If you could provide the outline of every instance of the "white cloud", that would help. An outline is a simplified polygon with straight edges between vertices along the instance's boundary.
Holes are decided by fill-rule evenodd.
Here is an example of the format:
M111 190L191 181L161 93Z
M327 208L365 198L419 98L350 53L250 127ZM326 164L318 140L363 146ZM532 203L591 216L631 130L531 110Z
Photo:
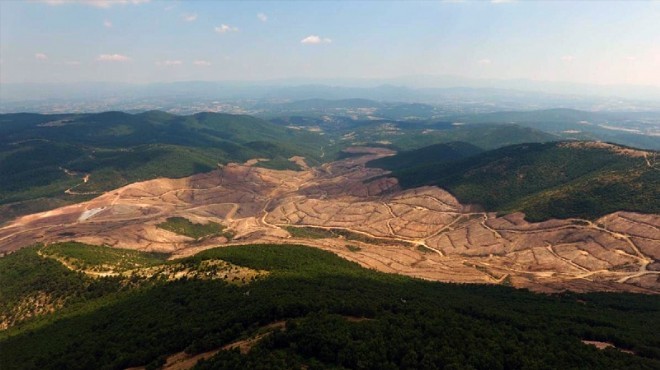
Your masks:
M193 62L194 65L199 66L211 66L211 62L204 60L197 60Z
M330 43L333 41L332 40L328 38L322 38L319 36L315 35L311 35L304 38L300 41L303 44L313 44Z
M105 20L103 23L104 27L108 28L112 28L113 26L112 22L108 20Z
M217 26L214 28L215 32L219 33L236 32L239 30L237 27L230 26L225 24L221 24L220 26Z
M179 66L183 64L183 62L179 60L164 60L166 61L162 61L156 62L157 65L162 66Z
M568 63L573 62L575 59L575 57L571 55L566 55L561 57L561 60Z
M65 63L66 65L75 66L79 65L82 63L79 61L74 60L70 61L66 61Z
M183 16L182 14L182 19L187 22L192 22L196 20L197 20L198 16L197 14L184 14Z
M481 65L488 65L492 64L492 60L488 58L482 58L484 59L480 59L477 63Z
M262 13L259 13L256 15L259 20L263 22L267 22L268 20L268 18L266 14Z
M106 62L125 62L130 61L131 58L127 56L119 54L102 54L98 56L97 61Z
M38 60L47 60L48 58L46 54L42 53L35 53L34 57Z
M40 0L44 3L51 5L80 4L92 6L100 8L109 8L115 5L137 5L150 2L150 0Z
M491 3L495 4L499 4L510 3L516 2L516 0L491 0Z
M633 56L628 56L624 58L628 61L636 61L637 59L637 57Z

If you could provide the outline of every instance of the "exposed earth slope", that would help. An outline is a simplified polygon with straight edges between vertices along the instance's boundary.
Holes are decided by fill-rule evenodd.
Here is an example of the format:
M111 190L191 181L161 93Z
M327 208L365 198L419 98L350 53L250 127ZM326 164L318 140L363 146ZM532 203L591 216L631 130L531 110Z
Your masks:
M159 179L136 183L111 191L87 202L20 218L0 229L0 249L6 253L37 242L49 243L69 240L148 251L169 252L177 256L188 256L213 246L262 242L301 243L324 249L371 268L434 280L457 282L507 284L543 291L570 290L585 291L604 290L660 293L660 215L616 211L593 221L578 219L550 220L539 223L528 223L521 212L499 217L493 212L483 212L476 206L461 204L454 196L436 186L401 190L395 178L385 176L387 171L375 168L365 168L365 162L394 154L387 149L355 148L347 151L365 154L301 171L275 170L255 167L250 164L231 164L212 172L181 179ZM221 235L198 240L157 227L170 217L184 217L194 223L216 222L227 227L232 238Z

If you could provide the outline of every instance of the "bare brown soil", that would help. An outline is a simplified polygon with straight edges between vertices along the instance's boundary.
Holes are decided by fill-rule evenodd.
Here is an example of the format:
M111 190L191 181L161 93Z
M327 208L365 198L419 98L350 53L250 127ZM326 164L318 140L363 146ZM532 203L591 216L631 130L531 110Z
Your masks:
M617 347L613 344L608 342L595 341L587 340L582 340L583 343L589 345L595 346L597 348L601 350L608 348L614 348L620 351L625 353L634 354L634 352L633 351L621 349Z
M401 190L396 179L387 176L387 171L363 166L367 161L393 154L388 149L355 147L348 151L365 155L298 171L277 171L248 165L230 164L212 172L181 179L158 179L136 183L108 192L90 201L16 219L0 229L0 255L37 242L48 243L67 240L141 250L173 253L174 258L184 257L215 246L260 243L298 243L325 249L369 268L432 280L452 282L506 284L545 292L570 291L624 291L660 294L660 215L616 212L593 222L585 220L552 220L529 224L521 213L498 217L494 213L480 212L478 207L460 204L450 193L436 187ZM224 225L236 235L231 241L221 237L198 241L157 228L157 224L172 216L185 217L196 223L216 222ZM318 228L341 229L366 236L365 241L351 240L360 250L348 250L344 238L310 239L293 238L282 226L312 226ZM368 244L369 238L388 239L392 245ZM293 158L300 165L303 158Z

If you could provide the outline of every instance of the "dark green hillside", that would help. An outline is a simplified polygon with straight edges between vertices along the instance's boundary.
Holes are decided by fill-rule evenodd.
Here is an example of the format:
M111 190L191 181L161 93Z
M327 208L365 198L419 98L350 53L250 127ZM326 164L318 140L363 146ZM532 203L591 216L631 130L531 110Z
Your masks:
M485 369L577 368L610 369L656 369L660 367L660 342L657 336L660 323L659 297L629 294L567 294L547 296L501 286L457 285L429 282L367 270L327 252L301 246L260 245L227 247L210 250L179 262L194 268L204 261L221 259L234 264L271 272L266 276L244 285L194 278L155 284L117 296L112 300L96 300L64 315L57 313L45 317L37 327L28 325L0 334L0 359L3 369L118 369L149 364L154 369L170 354L185 350L189 353L201 353L251 336L268 324L284 320L287 328L265 337L246 356L234 351L224 351L197 367L202 369L299 368L441 369L458 368ZM595 340L610 342L620 348L633 351L635 356L612 349L601 351L580 341ZM5 259L21 258L23 250ZM22 275L29 274L29 267L21 270Z
M439 157L435 163L406 168L398 165L398 161L405 161L409 154L403 153L380 162L383 167L394 170L394 174L406 188L432 184L446 189L454 194L461 202L479 204L492 211L524 211L530 220L576 217L593 219L608 213L620 210L660 213L660 170L657 164L649 166L644 158L617 154L610 150L601 148L568 146L558 143L516 145L485 152L469 158L448 162Z
M207 237L220 235L224 236L228 239L232 239L232 233L225 231L225 227L215 222L209 222L206 224L200 224L194 223L183 217L168 217L165 222L163 222L157 225L157 227L182 235L184 235L199 240Z
M266 166L274 168L298 168L286 159L296 154L305 156L311 164L317 163L327 139L315 133L292 130L253 117L213 113L201 113L189 116L178 116L156 111L152 111L133 115L121 112L109 112L93 114L44 115L32 114L0 114L0 205L2 212L0 222L18 214L42 210L54 203L82 200L96 193L137 181L158 177L181 177L215 169L218 163L240 162L253 158L270 158L271 162L261 162ZM82 195L64 195L64 190L75 187L71 190ZM83 184L84 174L90 174L89 181Z
M231 143L237 145L257 141L276 141L289 144L301 138L304 134L287 129L250 116L234 115L218 113L200 113L189 116L178 116L156 111L137 114L131 114L120 112L108 112L93 114L49 115L8 114L0 115L0 130L3 134L0 143L6 145L11 144L16 145L23 141L37 139L98 147L128 147L147 144L164 144L200 147L216 147ZM304 136L306 140L318 141L309 136Z
M19 324L35 316L41 316L52 310L58 311L64 308L77 305L88 305L101 298L120 291L122 287L119 280L114 278L92 279L80 273L69 270L60 263L52 259L43 257L38 254L41 246L26 248L0 259L0 323L12 325ZM0 363L5 355L0 349ZM33 325L39 321L32 320Z
M399 153L395 156L382 158L368 163L368 166L373 167L386 168L390 170L403 170L420 166L434 164L443 161L454 161L475 155L484 151L473 145L463 142L448 142L429 146L414 150L406 151Z

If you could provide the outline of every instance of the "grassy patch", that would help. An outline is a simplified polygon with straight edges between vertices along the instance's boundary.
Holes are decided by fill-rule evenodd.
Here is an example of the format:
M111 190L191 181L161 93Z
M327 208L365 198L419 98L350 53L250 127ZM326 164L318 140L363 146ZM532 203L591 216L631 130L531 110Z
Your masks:
M223 236L229 240L233 238L233 234L230 232L225 230L224 226L214 222L210 222L203 224L194 223L183 217L171 217L166 219L166 221L157 225L159 228L199 240L210 237L219 236Z

